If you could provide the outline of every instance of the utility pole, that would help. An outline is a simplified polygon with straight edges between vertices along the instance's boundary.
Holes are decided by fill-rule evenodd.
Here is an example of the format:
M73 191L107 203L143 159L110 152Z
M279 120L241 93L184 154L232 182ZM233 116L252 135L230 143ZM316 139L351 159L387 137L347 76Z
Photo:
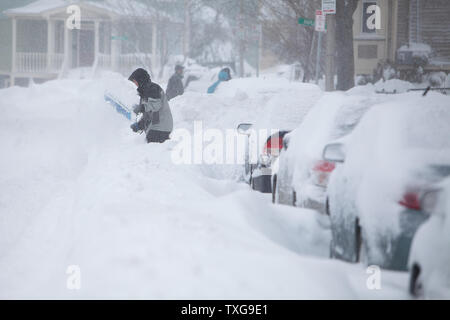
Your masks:
M261 65L263 46L263 27L261 19L262 0L259 0L258 3L258 18L259 24L258 31L259 29L258 46L258 54L257 69L256 76L259 77L260 75L261 69Z
M326 39L326 62L325 79L326 77L325 89L327 92L335 90L334 82L335 68L334 60L335 54L335 31L336 23L335 14L327 14L326 17L327 30Z
M320 66L321 51L322 43L322 32L319 32L318 38L317 51L316 61L315 72L315 83L318 84L319 75L320 71L319 72Z
M244 33L243 16L244 18L243 11L243 0L239 0L239 27L240 31L239 42L239 75L241 78L244 77L245 72L244 71L244 53L245 49L244 44Z
M185 59L189 57L190 55L190 47L191 27L191 17L190 13L191 5L191 0L184 0L184 37L183 48L183 52Z
M255 76L259 77L260 75L262 62L262 58L263 52L262 54L263 48L263 30L262 23L259 27L259 31L258 50L258 54L257 71L257 75Z

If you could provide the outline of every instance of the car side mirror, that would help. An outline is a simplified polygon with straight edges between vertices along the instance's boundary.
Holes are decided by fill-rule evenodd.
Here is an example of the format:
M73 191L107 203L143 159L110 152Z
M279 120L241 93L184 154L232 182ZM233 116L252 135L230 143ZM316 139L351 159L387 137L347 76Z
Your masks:
M324 160L331 162L339 163L343 163L345 160L345 148L344 144L340 143L332 143L325 146L323 151L323 155L322 156Z
M239 134L248 135L250 134L249 131L253 125L254 124L246 123L242 123L238 125L237 130Z

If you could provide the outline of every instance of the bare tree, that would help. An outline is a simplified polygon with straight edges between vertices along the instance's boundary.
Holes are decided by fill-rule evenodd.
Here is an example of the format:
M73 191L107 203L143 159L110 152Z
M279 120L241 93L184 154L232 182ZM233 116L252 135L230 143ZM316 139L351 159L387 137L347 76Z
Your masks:
M335 61L337 76L337 90L347 90L354 87L354 57L353 34L353 15L357 7L359 0L338 0L336 10L336 61Z
M314 77L315 55L313 54L317 48L314 35L314 28L309 26L302 26L298 24L298 19L301 17L314 19L315 11L321 7L321 0L262 0L263 4L261 19L263 24L265 44L265 48L270 50L274 53L282 60L288 63L292 63L297 61L301 63L305 72L304 81L309 81Z

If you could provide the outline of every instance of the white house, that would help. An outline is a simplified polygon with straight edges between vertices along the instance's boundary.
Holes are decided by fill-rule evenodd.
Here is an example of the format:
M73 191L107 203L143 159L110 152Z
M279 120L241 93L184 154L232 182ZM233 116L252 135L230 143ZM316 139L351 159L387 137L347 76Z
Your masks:
M141 3L131 0L76 1L64 0L38 0L28 5L4 11L4 14L12 20L12 49L10 70L0 71L0 75L9 77L9 85L14 85L19 78L40 80L51 79L64 76L70 69L79 68L89 68L93 72L103 68L127 74L135 67L145 67L154 72L160 67L162 55L166 46L163 38L165 34L159 30L167 28L167 24L176 24L168 16ZM76 21L78 12L80 18L78 27Z

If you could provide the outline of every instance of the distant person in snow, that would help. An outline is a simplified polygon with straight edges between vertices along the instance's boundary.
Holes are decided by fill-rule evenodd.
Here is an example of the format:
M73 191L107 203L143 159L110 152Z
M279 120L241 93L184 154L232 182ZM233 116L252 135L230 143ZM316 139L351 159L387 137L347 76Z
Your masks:
M184 76L184 67L180 65L176 65L175 70L175 72L169 80L168 85L166 91L167 98L169 101L177 96L185 94L184 93L184 88L182 80Z
M169 139L170 134L173 129L173 119L166 95L162 89L158 84L152 82L148 73L146 70L139 68L133 72L129 79L131 81L138 87L137 90L140 97L140 101L139 105L134 106L133 111L137 114L143 114L141 120L131 125L131 129L135 132L144 131L146 134L147 143L162 143Z
M231 80L231 72L229 68L224 68L219 72L218 79L215 83L208 88L207 93L211 94L215 92L220 83L224 81L228 81Z

